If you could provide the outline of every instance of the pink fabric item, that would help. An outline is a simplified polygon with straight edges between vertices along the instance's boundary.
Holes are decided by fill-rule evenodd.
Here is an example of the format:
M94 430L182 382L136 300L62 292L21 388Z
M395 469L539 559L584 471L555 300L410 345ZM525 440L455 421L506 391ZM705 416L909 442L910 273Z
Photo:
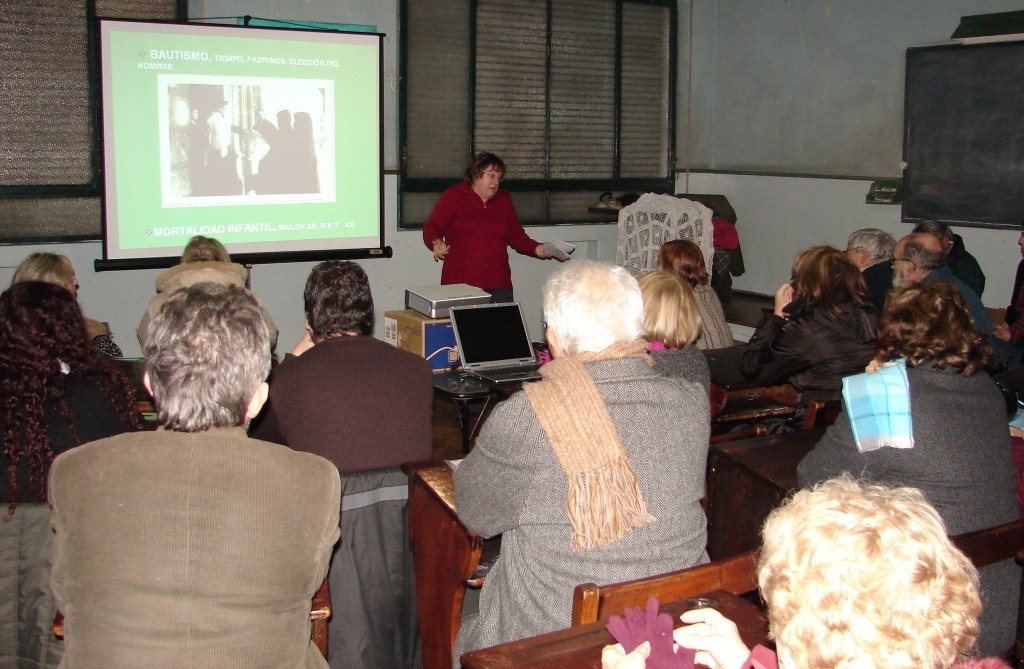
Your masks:
M716 217L712 217L713 233L713 245L731 251L736 249L739 245L739 237L738 232L734 224L722 218Z
M777 653L764 646L757 644L751 652L741 669L778 669Z
M953 669L1010 669L1009 665L1001 659L996 657L988 658L973 658L962 661L955 664Z
M631 652L644 641L650 641L651 651L645 665L647 669L694 669L695 650L674 645L673 634L673 619L669 614L659 613L659 603L656 597L652 596L648 599L646 611L636 608L627 608L622 616L612 616L606 626L616 641L622 645L625 652Z

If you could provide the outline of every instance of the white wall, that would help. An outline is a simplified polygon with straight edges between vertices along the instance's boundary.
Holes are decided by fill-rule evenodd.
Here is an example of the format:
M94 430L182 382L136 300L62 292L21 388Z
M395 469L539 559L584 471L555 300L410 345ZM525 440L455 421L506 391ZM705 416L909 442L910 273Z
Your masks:
M864 200L871 182L845 180L715 174L691 174L689 191L697 193L720 193L726 195L736 210L746 272L743 276L734 279L734 288L770 294L783 282L788 280L793 257L797 251L813 245L830 244L843 250L850 232L860 228L878 227L898 238L910 232L911 226L900 222L900 208L896 205L867 205ZM964 238L966 247L978 260L987 277L983 300L988 307L1005 307L1009 304L1016 267L1021 258L1017 243L1019 232L989 229L957 228L956 232ZM677 183L677 191L684 192L682 178Z
M897 177L901 147L904 53L908 47L947 41L962 16L1020 9L1014 0L864 0L860 2L751 0L678 0L680 19L680 53L677 148L679 168L754 170L812 174L831 173ZM879 227L900 238L910 227L900 222L900 206L864 204L870 182L861 180L691 173L688 192L725 194L736 208L747 273L733 282L736 288L770 294L788 278L793 254L813 244L830 244L843 249L849 233L861 227ZM976 256L988 278L983 300L987 306L1004 307L1009 302L1015 268L1020 257L1016 244L1019 232L959 227L968 250ZM691 4L693 12L692 103L686 98ZM841 150L843 169L817 164L822 156ZM679 175L676 192L686 192L686 175ZM831 127L836 120L845 121L841 128Z

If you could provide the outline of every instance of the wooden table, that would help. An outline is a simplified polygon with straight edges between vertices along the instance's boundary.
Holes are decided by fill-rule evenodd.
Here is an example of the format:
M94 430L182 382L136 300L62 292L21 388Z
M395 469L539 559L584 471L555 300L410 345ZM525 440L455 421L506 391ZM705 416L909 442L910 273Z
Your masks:
M461 665L467 669L521 669L525 667L536 669L601 669L601 652L604 646L615 642L606 628L606 622L598 622L553 632L468 653L461 656ZM716 601L718 610L737 624L741 637L750 648L767 640L767 621L759 608L744 599L721 589L701 595ZM661 610L671 614L676 621L681 613L694 607L690 599L661 605Z
M454 640L461 623L462 607L467 579L471 577L479 562L484 543L483 539L466 528L459 520L456 512L452 472L447 465L406 468L410 478L408 510L411 549L414 555L414 573L422 650L423 669L451 669L454 650Z
M797 465L822 436L824 429L814 428L714 445L709 449L707 483L708 553L712 561L759 548L761 526L768 513L779 505L784 498L797 488Z

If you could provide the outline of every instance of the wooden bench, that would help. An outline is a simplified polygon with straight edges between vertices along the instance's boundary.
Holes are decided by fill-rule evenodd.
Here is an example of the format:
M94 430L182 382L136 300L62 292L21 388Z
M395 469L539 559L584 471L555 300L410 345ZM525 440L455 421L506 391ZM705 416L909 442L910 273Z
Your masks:
M963 534L952 537L953 542L972 562L979 569L988 565L1016 557L1017 562L1024 565L1024 520L1018 520L1013 522L990 528ZM1014 647L1004 653L1004 659L1011 660L1011 666L1022 666L1012 662L1015 658L1018 663L1024 663L1024 572L1022 572L1020 598L1018 602L1016 637Z
M614 615L621 615L626 608L645 608L648 597L652 595L662 602L683 600L714 590L725 590L737 595L743 595L757 590L756 567L759 551L755 550L728 558L656 576L602 586L591 583L580 584L574 589L571 625L575 626L605 620Z

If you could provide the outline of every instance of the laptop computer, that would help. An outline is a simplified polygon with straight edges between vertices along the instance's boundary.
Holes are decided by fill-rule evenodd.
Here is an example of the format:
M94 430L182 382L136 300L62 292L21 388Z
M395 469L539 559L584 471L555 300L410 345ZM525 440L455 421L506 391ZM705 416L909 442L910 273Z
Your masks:
M534 352L518 303L498 303L450 307L450 316L463 369L473 375L494 384L518 383L540 378Z

